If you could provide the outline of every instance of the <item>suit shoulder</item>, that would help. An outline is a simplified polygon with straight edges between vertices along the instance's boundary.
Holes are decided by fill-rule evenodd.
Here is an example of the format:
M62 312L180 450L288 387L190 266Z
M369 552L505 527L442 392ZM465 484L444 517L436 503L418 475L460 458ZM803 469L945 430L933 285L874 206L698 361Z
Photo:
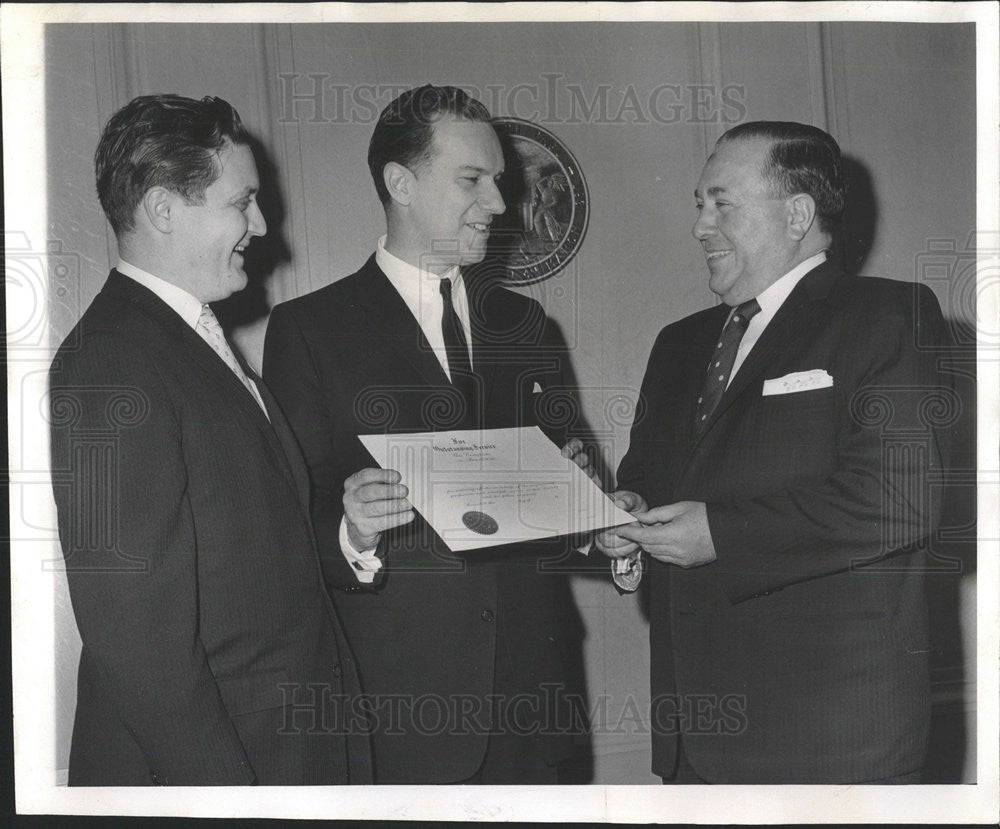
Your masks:
M354 305L356 298L364 292L366 283L372 278L366 267L361 270L337 280L323 287L276 305L272 310L272 316L277 315L278 318L287 315L303 316L324 315L335 312L344 307Z
M151 382L155 385L162 383L162 363L169 358L169 354L160 343L157 329L125 303L121 303L121 308L105 307L94 302L57 351L49 370L50 381L53 386L84 383L91 384L140 384L144 386Z
M868 276L845 276L836 281L831 294L842 302L860 306L869 306L873 304L877 307L888 305L910 306L917 302L925 303L932 302L937 303L933 293L927 286L917 282Z
M885 325L893 321L905 328L930 325L943 327L943 317L940 304L932 290L926 285L916 282L864 276L840 278L831 292L830 299L842 308L844 313L861 326Z

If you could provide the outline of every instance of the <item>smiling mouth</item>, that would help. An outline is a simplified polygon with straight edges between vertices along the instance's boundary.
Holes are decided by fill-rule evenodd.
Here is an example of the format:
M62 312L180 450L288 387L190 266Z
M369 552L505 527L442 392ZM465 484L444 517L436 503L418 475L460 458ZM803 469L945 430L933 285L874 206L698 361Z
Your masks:
M489 232L490 227L490 223L476 222L470 222L466 224L475 230L479 232L485 233Z
M247 246L243 245L238 245L234 248L234 252L242 255L243 254L245 253Z
M721 250L717 251L705 251L706 257L709 262L718 260L728 255L733 251L730 250Z

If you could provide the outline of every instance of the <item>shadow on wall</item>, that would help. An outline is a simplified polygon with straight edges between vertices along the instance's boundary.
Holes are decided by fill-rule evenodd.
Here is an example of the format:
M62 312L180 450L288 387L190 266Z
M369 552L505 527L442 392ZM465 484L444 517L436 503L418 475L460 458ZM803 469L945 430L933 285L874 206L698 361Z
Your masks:
M260 183L258 203L267 224L266 236L254 238L246 264L248 279L246 288L213 305L214 310L224 329L229 332L236 328L249 325L267 316L270 311L266 287L267 280L280 265L291 261L293 255L282 230L286 213L277 168L268 152L257 138L251 138L250 146L256 161Z
M873 245L877 229L878 206L872 184L871 176L866 166L858 159L845 155L842 159L842 168L847 192L846 205L841 227L833 246L833 254L848 275L859 275Z
M948 479L944 485L941 526L931 545L932 558L926 585L929 610L933 712L928 760L923 777L925 783L975 783L975 682L976 678L975 643L976 617L974 592L977 567L976 416L977 411L975 309L956 306L943 308L951 336L950 352L941 359L952 380L960 405L958 419L952 428L952 455Z

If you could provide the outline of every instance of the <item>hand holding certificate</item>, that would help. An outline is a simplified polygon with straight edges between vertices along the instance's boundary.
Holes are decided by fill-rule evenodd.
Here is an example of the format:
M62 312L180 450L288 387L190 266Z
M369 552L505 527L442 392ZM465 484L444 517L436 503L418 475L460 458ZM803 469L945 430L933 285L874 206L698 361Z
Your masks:
M457 552L587 532L633 522L632 516L617 507L579 467L565 456L537 427L360 436L360 440L383 468L399 470L413 505L453 551Z

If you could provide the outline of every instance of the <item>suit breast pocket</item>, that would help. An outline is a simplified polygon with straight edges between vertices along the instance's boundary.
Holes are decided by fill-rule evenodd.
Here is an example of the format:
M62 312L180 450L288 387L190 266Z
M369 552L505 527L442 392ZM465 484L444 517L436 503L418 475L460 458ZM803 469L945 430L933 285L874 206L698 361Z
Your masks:
M821 433L835 427L844 406L844 401L839 389L830 387L792 393L761 396L758 409L771 431L793 430L796 434L813 433Z
M843 417L847 416L844 398L838 389L830 387L786 394L762 396L756 409L759 414L756 432L758 441L768 444L762 448L789 474L809 478L830 473L836 460L837 436Z

